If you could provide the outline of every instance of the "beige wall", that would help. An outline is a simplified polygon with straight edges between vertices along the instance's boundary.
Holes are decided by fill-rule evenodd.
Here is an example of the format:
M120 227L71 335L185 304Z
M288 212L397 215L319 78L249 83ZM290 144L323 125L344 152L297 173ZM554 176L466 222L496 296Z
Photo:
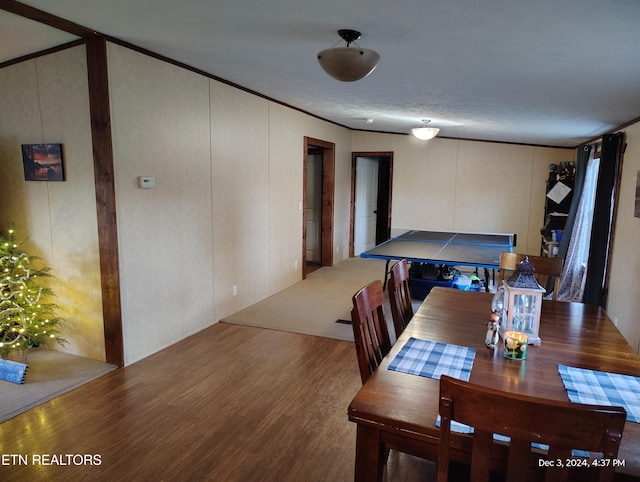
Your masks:
M335 143L336 175L334 223L334 264L349 255L351 151L394 151L393 227L518 232L518 250L538 254L548 164L574 159L573 150L442 139L421 142L407 135L354 132L117 45L108 45L125 354L128 365L300 280L302 265L302 203L303 140L305 136ZM0 182L0 223L23 223L39 253L52 265L61 281L60 300L70 321L68 351L104 360L95 203L84 48L78 47L0 70ZM638 279L638 259L630 240L638 239L638 220L621 208L614 249L610 310L627 338L637 343L638 325L633 284L616 279ZM63 142L68 180L63 183L24 183L19 144L30 142ZM621 204L635 196L635 173L640 167L639 130L630 127ZM157 188L144 190L137 186L138 176L155 176Z
M117 46L109 44L108 53L120 265L123 330L126 365L182 339L211 324L214 317L212 267L212 210L209 113L209 81L204 77ZM154 176L156 181L155 189L139 189L137 182L139 176Z
M575 150L436 138L429 141L419 141L412 136L386 135L355 132L353 151L394 151L393 179L392 226L398 228L514 233L518 235L517 252L538 255L540 251L540 229L544 223L544 201L549 164L575 159Z
M211 91L211 151L213 170L214 277L215 282L216 319L223 317L269 295L270 291L269 274L270 220L269 197L270 188L269 167L269 102L263 98L252 96L232 87L212 81L210 85ZM231 290L235 284L239 293L234 297Z
M269 198L268 202L269 216L269 263L268 270L269 291L273 293L281 290L300 280L302 273L301 259L302 239L302 213L299 208L303 195L303 140L305 133L305 114L269 101L268 111L270 126L281 126L276 129L269 129Z
M66 319L63 336L69 341L64 350L71 353L101 360L105 360L96 209L85 53L84 47L77 47L27 61L0 70L0 228L4 229L15 221L18 238L28 237L27 249L42 257L47 265L53 268L54 279L49 282L57 296L55 301L61 308L59 314ZM66 182L28 182L24 180L20 145L28 143L62 143Z
M640 122L625 129L627 146L624 158L617 217L612 250L610 281L610 288L607 307L607 311L629 343L640 353L640 299L638 285L640 278L640 218L634 216L634 211L638 173L640 169Z
M335 234L338 262L348 250L349 219L350 131L232 87L110 43L109 64L116 180L126 365L144 357L187 336L302 279L302 214L303 140L305 135L336 143L336 205ZM135 183L138 176L155 176L157 188L140 190Z

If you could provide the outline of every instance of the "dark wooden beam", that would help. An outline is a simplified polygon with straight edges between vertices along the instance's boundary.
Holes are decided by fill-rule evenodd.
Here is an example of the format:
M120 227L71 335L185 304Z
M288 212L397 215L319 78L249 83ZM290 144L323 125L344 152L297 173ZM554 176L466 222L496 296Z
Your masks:
M120 366L124 366L124 360L119 270L118 241L114 177L114 165L111 128L106 42L104 38L95 37L87 40L86 49L92 138L96 196L96 200L101 276L106 362Z
M22 17L30 19L49 26L83 38L89 38L100 34L95 31L59 17L27 5L11 0L0 0L0 10L4 10Z

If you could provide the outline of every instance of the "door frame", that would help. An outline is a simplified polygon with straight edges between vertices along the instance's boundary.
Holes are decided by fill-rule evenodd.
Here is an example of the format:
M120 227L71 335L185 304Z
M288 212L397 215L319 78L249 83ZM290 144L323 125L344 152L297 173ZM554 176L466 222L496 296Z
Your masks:
M333 246L334 212L335 170L335 144L330 142L304 136L303 171L302 221L302 279L306 279L306 207L307 185L307 171L308 153L309 147L316 147L322 149L322 196L321 219L321 266L333 266Z
M393 151L375 151L373 152L352 152L351 175L351 188L350 211L350 225L349 256L353 258L354 254L355 220L355 210L356 166L356 159L359 157L384 158L389 159L389 172L387 189L388 197L386 200L388 207L385 218L386 220L386 228L389 232L391 228L392 198L393 170ZM379 202L381 192L379 188L378 194Z

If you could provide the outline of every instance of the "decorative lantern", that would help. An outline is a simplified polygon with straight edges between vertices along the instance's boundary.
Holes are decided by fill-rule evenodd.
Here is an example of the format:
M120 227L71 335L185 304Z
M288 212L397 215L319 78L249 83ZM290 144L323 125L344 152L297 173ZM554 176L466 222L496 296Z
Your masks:
M510 331L525 333L528 337L528 344L540 345L541 341L539 337L539 329L543 295L546 290L539 285L533 274L535 269L526 256L523 261L517 265L514 275L507 280L503 281L504 291L504 298L501 327L501 334L504 339L504 333Z

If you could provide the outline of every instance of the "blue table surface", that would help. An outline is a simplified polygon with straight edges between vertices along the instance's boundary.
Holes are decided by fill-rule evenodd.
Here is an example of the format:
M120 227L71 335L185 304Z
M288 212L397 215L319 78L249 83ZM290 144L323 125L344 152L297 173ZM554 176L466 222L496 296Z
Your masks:
M461 265L492 269L499 268L501 252L512 251L514 235L506 234L474 233L464 233L411 230L387 241L364 252L360 256L364 258L374 258L391 260L398 259L406 259L413 262L431 262L440 264Z

